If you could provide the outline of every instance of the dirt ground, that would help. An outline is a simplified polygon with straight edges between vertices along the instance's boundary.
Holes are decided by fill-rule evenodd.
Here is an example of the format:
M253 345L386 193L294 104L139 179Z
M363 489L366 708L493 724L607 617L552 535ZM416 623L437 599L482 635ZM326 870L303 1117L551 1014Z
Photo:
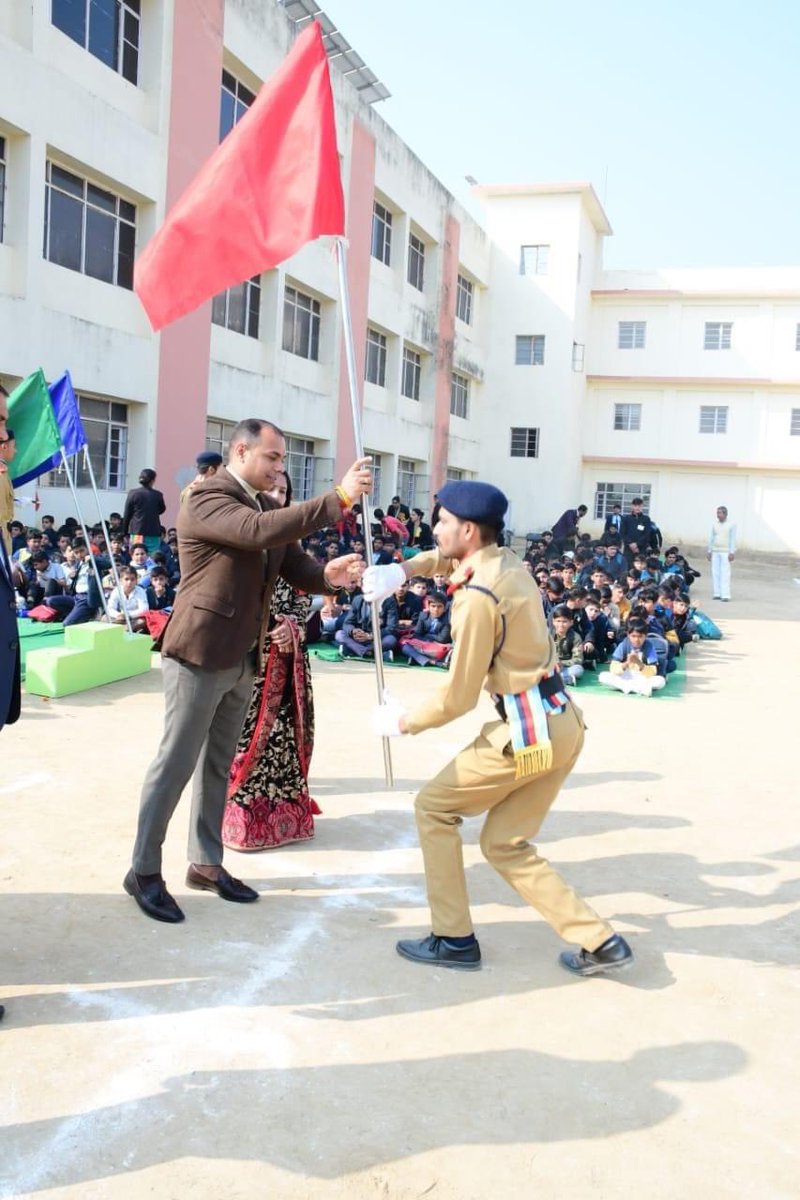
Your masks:
M148 921L123 891L142 777L161 732L160 672L58 702L26 697L22 721L1 734L0 995L8 1010L0 1031L0 1195L59 1200L250 1200L254 1198L493 1200L652 1197L794 1200L800 1192L797 1146L800 850L797 758L800 700L800 569L745 560L735 563L733 603L710 602L704 576L695 590L726 635L691 652L686 693L680 701L577 693L589 726L585 752L543 829L545 852L635 947L637 966L619 977L573 980L557 965L558 939L480 858L477 821L464 825L465 856L485 968L469 975L415 966L395 955L395 939L429 932L412 808L414 790L476 731L489 706L440 731L393 743L397 788L384 788L380 745L369 732L375 677L362 664L314 664L318 732L311 789L323 809L314 842L258 855L227 855L227 866L262 892L259 904L238 907L184 887L187 804L179 807L166 846L165 876L188 916L177 928ZM393 669L391 688L407 701L442 683L440 673Z

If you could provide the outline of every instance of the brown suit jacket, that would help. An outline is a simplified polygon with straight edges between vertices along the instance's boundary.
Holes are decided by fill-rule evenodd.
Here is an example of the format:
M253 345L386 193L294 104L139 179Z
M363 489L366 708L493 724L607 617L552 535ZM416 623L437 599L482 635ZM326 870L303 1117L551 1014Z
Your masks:
M260 510L224 467L213 477L191 491L181 506L177 526L180 544L181 579L172 616L165 630L162 653L210 670L227 669L239 663L256 640L278 574L295 587L314 593L326 593L322 566L303 550L297 539L340 519L341 506L336 492L283 509L268 497L261 497L269 511Z

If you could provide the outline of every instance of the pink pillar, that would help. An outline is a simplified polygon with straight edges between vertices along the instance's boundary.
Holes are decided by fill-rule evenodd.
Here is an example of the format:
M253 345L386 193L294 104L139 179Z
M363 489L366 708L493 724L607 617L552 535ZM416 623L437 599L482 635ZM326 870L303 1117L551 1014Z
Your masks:
M173 47L166 189L166 212L170 209L218 143L221 76L223 52L224 0L178 0L174 6ZM193 465L196 454L204 448L208 393L211 329L211 301L169 326L160 335L160 345L154 465L158 473L157 485L167 500L166 520L173 524L177 511L180 477Z
M375 140L367 128L354 118L353 124L349 183L347 189L347 211L346 234L349 243L347 263L359 396L363 407L363 383L365 366L375 165ZM355 445L346 358L342 344L337 417L335 474L338 480L355 459Z
M460 241L460 224L449 212L446 216L442 252L442 286L440 298L438 336L431 472L431 507L433 503L433 495L445 484L448 454L450 415L451 383L455 334L455 313Z

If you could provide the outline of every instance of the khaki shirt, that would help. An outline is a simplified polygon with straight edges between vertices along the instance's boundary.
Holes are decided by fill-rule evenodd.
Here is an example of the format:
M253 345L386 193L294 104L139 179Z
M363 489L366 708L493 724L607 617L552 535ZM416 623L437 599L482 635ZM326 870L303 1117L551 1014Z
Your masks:
M0 463L0 528L10 558L12 550L12 540L8 525L14 518L14 492L9 472L5 463Z
M454 650L446 683L438 693L412 710L404 719L411 734L446 724L475 707L482 688L495 695L524 692L557 666L555 647L546 622L538 586L511 550L489 545L474 554L462 565L456 565L434 551L422 553L413 559L414 575L451 574L452 607L450 617ZM497 602L477 588L486 588L495 595Z

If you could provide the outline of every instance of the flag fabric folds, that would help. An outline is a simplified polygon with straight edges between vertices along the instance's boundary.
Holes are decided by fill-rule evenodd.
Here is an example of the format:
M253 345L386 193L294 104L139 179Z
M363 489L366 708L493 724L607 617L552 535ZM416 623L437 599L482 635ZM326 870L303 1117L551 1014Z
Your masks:
M16 443L16 453L11 465L12 483L15 487L41 473L43 469L42 465L60 450L61 438L43 372L40 368L17 386L8 398L8 427L13 430Z
M303 31L275 75L263 85L253 105L225 138L169 212L164 223L137 259L133 285L155 331L190 312L214 295L284 261L310 241L324 234L344 234L344 205L328 64L319 23L314 21Z
M60 378L50 385L48 389L55 419L60 437L59 450L16 476L14 483L20 485L60 466L62 461L61 446L67 456L73 456L88 442L80 417L78 402L72 383L69 371L65 371ZM17 460L15 459L13 468L17 470Z

